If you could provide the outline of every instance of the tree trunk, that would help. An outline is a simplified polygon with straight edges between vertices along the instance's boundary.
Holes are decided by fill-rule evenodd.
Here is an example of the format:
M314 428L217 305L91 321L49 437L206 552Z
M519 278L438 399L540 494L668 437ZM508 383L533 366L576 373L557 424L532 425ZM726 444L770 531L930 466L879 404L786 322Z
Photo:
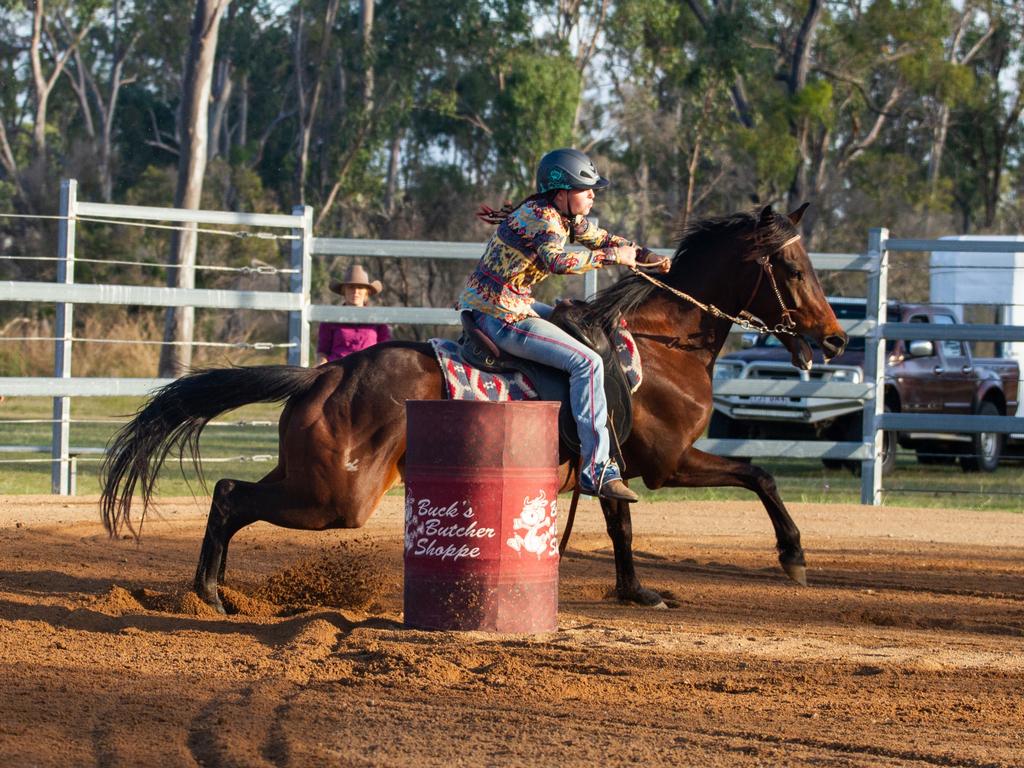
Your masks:
M324 67L331 40L331 33L338 11L340 0L330 0L326 8L323 22L324 26L319 52L314 64L314 80L308 98L302 76L306 55L304 43L304 18L301 6L296 9L297 19L294 49L299 118L301 127L298 152L298 162L296 172L296 195L301 204L305 204L305 190L308 174L310 145L322 90Z
M681 229L685 231L693 212L694 202L694 194L696 185L697 169L701 151L702 135L699 125L695 136L687 168L687 187L685 200L682 214Z
M995 227L998 209L1002 188L1002 175L1007 162L1007 153L1010 142L1011 133L1017 126L1024 108L1024 92L1018 85L1018 91L1004 121L996 127L994 147L994 155L990 167L991 172L985 190L985 213L984 228L990 230Z
M113 173L113 129L120 91L123 87L135 81L135 76L125 77L123 73L124 65L140 36L136 35L123 48L117 51L110 78L108 98L104 101L94 77L88 75L88 82L94 94L95 101L100 106L100 118L101 128L98 139L98 153L100 160L99 174L102 199L106 202L112 201Z
M116 28L114 59L107 88L108 93L105 98L95 76L87 67L84 57L76 50L71 58L75 65L64 70L78 99L86 133L94 149L98 162L97 170L101 199L108 203L112 201L113 171L112 134L120 91L126 85L134 81L134 77L124 77L123 70L126 61L139 36L134 37L123 49L116 42ZM97 118L93 118L93 104L96 104ZM96 120L100 123L98 132L95 127Z
M681 228L685 231L693 214L695 206L695 194L698 168L702 150L704 129L709 118L718 87L712 86L706 90L700 118L696 125L690 157L687 168L687 190L682 217Z
M924 227L926 237L930 237L932 228L932 216L937 194L945 145L947 140L950 115L950 109L947 104L941 103L938 108L932 138L932 148L929 159L928 172L928 183L929 195L926 206Z
M33 152L34 164L45 163L46 143L46 118L49 94L52 87L47 81L42 69L41 53L42 43L42 30L45 7L44 0L36 0L33 12L33 27L30 48L30 55L34 85L35 107L33 126Z
M183 85L181 113L182 117L178 176L175 195L175 208L199 209L207 157L208 123L210 93L220 22L229 0L197 0L191 31ZM160 377L177 376L190 366L192 357L191 345L194 323L194 307L171 307L166 312L164 340L169 343L161 349L159 372ZM172 233L168 275L169 287L194 288L197 234L194 225Z
M932 225L932 215L939 182L942 170L942 161L947 140L951 111L950 105L942 102L938 107L932 134L932 149L930 153L927 179L929 191L925 220L925 236L930 236ZM956 64L965 65L971 62L982 49L993 34L996 28L995 20L990 18L985 32L977 39L969 50L961 56L959 49L969 22L976 15L976 9L968 8L960 15L948 48L947 61Z
M790 59L790 71L787 80L787 89L791 98L796 96L806 85L815 33L823 11L823 0L811 0L798 32ZM808 170L810 146L809 135L810 121L806 117L791 121L791 133L797 140L800 151L800 160L788 192L788 202L789 210L793 210L806 201L808 189ZM809 220L800 227L805 235L809 236L811 231Z
M370 114L373 108L374 92L374 72L372 38L374 19L374 0L361 0L361 25L363 52L364 84L364 109L366 114Z
M579 130L583 109L583 85L586 72L602 37L603 28L610 5L610 0L596 0L593 12L593 25L591 29L584 29L582 14L583 4L580 0L558 0L555 7L554 34L557 41L567 49L571 49L574 35L576 36L576 49L574 53L574 62L580 86L570 134L576 139L579 138Z
M237 145L244 148L248 141L248 110L249 102L248 73L243 73L240 79L239 88L239 101L238 130Z
M6 127L3 122L2 118L0 118L0 165L4 170L8 178L14 186L18 195L23 201L28 202L26 194L21 182L20 171L7 135Z
M671 182L666 194L666 204L672 216L679 216L681 204L679 191L682 185L681 171L683 160L679 140L674 140L671 144ZM673 125L682 125L684 117L682 103L680 99L674 106L673 119Z
M400 157L401 144L403 131L399 130L392 139L390 150L386 184L384 206L386 214L390 217L394 214L398 183L398 173Z
M44 33L49 39L49 35L45 29L45 0L35 0L33 7L33 20L29 51L29 56L32 73L35 106L34 111L32 138L34 170L38 173L41 180L45 178L44 173L46 165L46 128L49 97L62 73L71 55L75 52L92 25L91 17L87 19L62 51L58 50L56 41L51 38L49 47L43 41ZM51 48L49 52L55 60L52 71L48 75L43 71L42 52L45 47Z
M754 128L754 122L746 92L744 81L741 73L736 73L733 83L730 87L730 94L736 115L736 119L746 128ZM687 5L702 28L706 33L710 31L710 21L699 0L686 0Z
M645 156L641 158L638 176L638 200L637 223L637 240L642 244L646 244L648 240L648 223L650 215L650 173L649 164Z
M233 68L230 60L217 61L215 70L216 74L212 87L212 100L210 111L208 146L209 160L228 154L229 140L225 137L226 131L225 124L228 106L231 98L233 88L232 73Z

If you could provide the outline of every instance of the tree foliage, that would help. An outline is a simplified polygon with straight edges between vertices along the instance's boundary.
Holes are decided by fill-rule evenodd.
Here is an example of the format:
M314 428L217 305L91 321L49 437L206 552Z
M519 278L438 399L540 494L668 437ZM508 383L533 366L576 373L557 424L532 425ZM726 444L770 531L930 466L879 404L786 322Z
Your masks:
M971 231L1018 231L1024 222L1024 132L1021 127L1024 12L1015 0L474 0L232 0L222 22L210 109L209 161L204 199L211 207L281 211L303 201L316 209L318 235L482 240L489 234L471 215L478 203L520 197L532 190L532 168L545 150L570 143L590 152L613 183L596 210L604 224L655 245L670 244L680 223L763 203L814 205L801 224L814 249L857 250L870 226L885 226L903 236ZM170 205L182 139L182 89L192 4L165 0L13 1L0 4L0 208L15 213L53 213L61 177L79 178L81 199ZM0 219L7 254L52 252L53 227L26 219ZM459 277L434 266L425 293L395 264L384 266L404 287L389 299L445 303ZM144 247L148 237L98 228L89 245L113 254ZM3 277L47 277L46 262L0 261ZM235 261L262 257L242 247L217 254ZM373 3L373 27L365 27L366 2Z

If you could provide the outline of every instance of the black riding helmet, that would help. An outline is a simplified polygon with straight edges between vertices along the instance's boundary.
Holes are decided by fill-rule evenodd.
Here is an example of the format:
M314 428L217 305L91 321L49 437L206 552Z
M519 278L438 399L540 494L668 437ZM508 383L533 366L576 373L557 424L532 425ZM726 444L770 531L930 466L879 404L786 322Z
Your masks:
M540 161L537 171L537 192L542 193L563 189L599 189L609 186L609 181L599 175L593 163L584 153L572 148L560 148L547 153Z

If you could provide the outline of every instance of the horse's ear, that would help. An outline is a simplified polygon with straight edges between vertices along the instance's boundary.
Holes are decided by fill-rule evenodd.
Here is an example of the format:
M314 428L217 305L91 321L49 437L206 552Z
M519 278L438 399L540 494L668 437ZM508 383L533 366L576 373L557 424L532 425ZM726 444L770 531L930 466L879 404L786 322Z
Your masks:
M771 205L769 204L764 207L760 212L758 222L759 226L769 225L773 221L775 214Z
M809 207L810 203L804 202L799 208L788 214L788 218L795 227L799 223L805 211Z

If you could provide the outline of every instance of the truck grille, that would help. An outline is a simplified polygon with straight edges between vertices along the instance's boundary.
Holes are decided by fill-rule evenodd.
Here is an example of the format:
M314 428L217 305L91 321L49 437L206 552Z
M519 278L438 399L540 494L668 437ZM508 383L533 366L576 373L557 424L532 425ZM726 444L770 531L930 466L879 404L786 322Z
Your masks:
M820 366L813 369L809 372L797 370L787 363L784 367L752 365L747 368L746 377L750 379L791 380L803 380L807 381L820 380L829 369Z

